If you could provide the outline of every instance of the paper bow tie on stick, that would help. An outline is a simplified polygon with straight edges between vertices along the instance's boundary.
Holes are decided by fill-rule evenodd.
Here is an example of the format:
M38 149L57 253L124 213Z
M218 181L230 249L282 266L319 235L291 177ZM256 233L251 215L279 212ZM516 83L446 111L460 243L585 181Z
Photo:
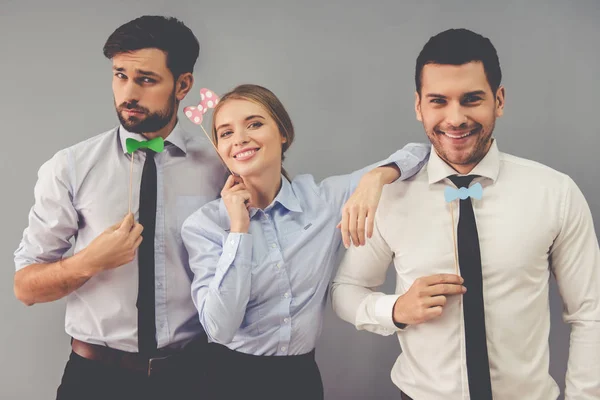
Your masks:
M227 170L233 175L233 173L226 164L219 154L216 146L212 139L205 129L202 124L203 120L203 115L210 109L215 107L219 103L220 99L218 95L213 91L203 87L200 91L201 101L197 106L189 106L184 108L184 112L190 121L200 126L202 130L215 150L219 158Z
M139 141L135 139L131 138L126 138L126 148L128 153L131 154L137 150L141 148L146 148L158 153L163 151L164 147L164 141L161 136L155 138L148 141Z
M445 201L449 203L452 220L452 231L454 248L455 268L455 274L459 276L458 257L458 251L455 226L454 209L452 202L459 199L464 200L470 197L477 200L482 199L483 191L482 185L478 182L468 188L464 187L457 189L451 186L447 186L444 193Z
M129 213L131 213L132 207L132 194L133 172L134 158L135 152L139 149L149 149L157 153L163 152L164 148L164 141L162 137L157 137L150 140L144 141L139 141L135 139L131 138L126 138L126 148L127 152L131 155L130 176L129 187Z
M481 183L477 183L472 186L468 188L462 187L458 189L448 186L445 189L445 194L444 192L446 202L450 202L460 198L461 200L465 200L469 197L479 200L482 198L483 190Z
M184 108L184 112L187 117L194 123L202 126L203 116L210 108L214 108L218 103L220 99L213 91L203 87L200 91L201 99L201 103L197 106L189 106Z

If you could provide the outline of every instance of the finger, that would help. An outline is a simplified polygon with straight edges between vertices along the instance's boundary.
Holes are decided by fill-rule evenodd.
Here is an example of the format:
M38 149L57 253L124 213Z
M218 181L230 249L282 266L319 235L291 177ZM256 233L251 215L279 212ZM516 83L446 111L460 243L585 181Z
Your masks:
M348 231L349 218L347 210L344 208L342 212L341 231L342 235L342 240L345 248L348 249L350 245L349 230Z
M134 217L132 213L128 213L124 219L123 220L118 229L124 232L128 233L131 229L134 223Z
M365 244L366 242L365 237L365 233L367 214L367 209L365 208L361 208L358 212L357 221L357 225L356 230L358 239L361 246Z
M238 175L235 175L234 178L234 186L240 185L245 183L243 179L244 178Z
M232 199L234 204L243 204L247 205L250 202L251 196L250 192L246 190L241 190L231 194L231 201Z
M136 240L133 246L133 249L137 249L140 245L143 240L143 237L141 236L139 236Z
M442 295L437 295L439 296L428 297L428 298L423 300L424 305L428 307L429 308L438 306L443 307L446 305L447 301L447 297Z
M360 242L358 236L357 228L358 222L358 216L359 212L357 208L358 207L350 207L349 214L349 229L351 238L354 245L355 246L359 246Z
M227 191L231 189L236 183L236 179L235 176L231 175L227 178L227 179L224 186L222 191Z
M374 225L374 221L375 211L373 208L369 208L369 209L366 216L367 226L367 238L371 238L373 233Z
M336 225L336 229L340 229L342 225L341 221Z
M441 316L443 311L443 307L439 306L434 306L424 310L423 315L425 321Z
M423 294L427 296L453 295L462 294L466 291L465 287L459 284L437 284L429 287L423 290Z
M423 282L427 285L446 284L446 283L451 284L461 284L465 281L461 276L453 274L437 274L429 276L423 278Z
M123 222L124 221L120 221L115 224L111 226L106 229L107 232L113 232L117 230L121 225Z
M228 191L229 193L233 193L242 190L247 190L247 188L244 183L238 183L230 189Z
M142 225L138 223L135 223L130 233L130 237L133 239L137 239L141 234L143 230L144 229Z

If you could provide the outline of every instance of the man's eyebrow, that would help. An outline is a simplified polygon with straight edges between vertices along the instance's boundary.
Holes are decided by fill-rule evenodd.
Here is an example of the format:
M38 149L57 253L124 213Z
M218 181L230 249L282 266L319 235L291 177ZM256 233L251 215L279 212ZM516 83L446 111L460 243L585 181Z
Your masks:
M161 76L155 72L138 69L135 70L136 73L141 75L154 77L159 78L161 78ZM117 72L126 72L125 68L121 67L113 67L113 70Z
M136 72L141 75L150 76L158 78L162 77L158 74L154 72L138 69L136 69Z
M425 95L427 96L425 97L430 98L447 98L447 97L441 94L431 93L429 93Z
M475 91L469 92L464 94L462 97L471 96L485 96L486 94L487 93L483 90L477 90Z
M483 90L475 90L477 91L473 91L462 94L461 97L472 96L485 96L486 92ZM430 98L440 98L445 99L448 97L446 96L441 94L433 93L429 93L425 95L425 97Z

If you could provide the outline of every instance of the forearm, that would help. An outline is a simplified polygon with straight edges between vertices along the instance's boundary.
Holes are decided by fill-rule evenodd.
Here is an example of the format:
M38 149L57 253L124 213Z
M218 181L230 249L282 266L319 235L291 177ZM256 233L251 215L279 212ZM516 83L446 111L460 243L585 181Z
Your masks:
M369 288L347 283L334 282L332 286L332 304L335 312L342 319L352 324L359 330L364 330L381 335L386 336L393 334L398 330L394 325L392 319L392 311L397 295L387 295L383 293L374 291Z
M565 400L572 400L577 399L585 400L600 399L600 321L576 321L571 323L571 330L568 366L566 377Z
M576 400L600 399L600 251L594 228L592 214L583 195L571 178L565 178L564 196L560 231L554 241L551 251L551 265L563 303L563 320L571 325L570 345L565 394L565 400Z
M251 268L232 266L225 275L220 283L216 282L216 277L211 283L198 297L199 313L201 322L210 338L217 343L226 344L230 343L238 330L243 320L250 295L250 288L251 282L250 280Z
M222 253L218 260L216 269L210 268L215 272L210 281L206 282L206 269L200 268L197 275L199 280L193 283L192 291L197 305L201 321L208 335L213 341L223 344L230 343L243 321L250 295L251 285L252 235L232 233L228 236Z
M85 254L79 253L71 257L66 258L56 262L32 264L16 272L14 278L14 288L15 296L22 302L27 305L54 301L64 297L80 287L92 276L86 265Z
M383 166L379 167L371 171L364 175L361 181L373 182L381 185L393 183L395 181L400 178L401 174L400 168L395 164L390 164Z

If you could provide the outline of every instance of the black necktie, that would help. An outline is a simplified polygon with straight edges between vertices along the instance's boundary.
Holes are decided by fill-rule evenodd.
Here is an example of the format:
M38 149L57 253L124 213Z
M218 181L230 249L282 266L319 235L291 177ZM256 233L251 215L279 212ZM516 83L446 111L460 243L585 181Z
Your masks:
M465 326L467 367L469 386L470 398L474 400L492 400L492 395L489 363L486 339L485 317L483 297L481 258L477 228L471 198L460 200L460 215L458 225L458 255L461 274L464 280L464 286L468 289L463 298L464 322ZM459 188L463 187L468 188L475 175L461 177L452 175L449 179Z
M138 249L139 277L137 305L138 313L138 342L139 352L150 357L157 349L155 318L155 266L154 247L157 201L157 173L154 158L155 153L151 150L146 150L146 157L141 178L139 212L139 222L144 228L142 233L143 239Z

